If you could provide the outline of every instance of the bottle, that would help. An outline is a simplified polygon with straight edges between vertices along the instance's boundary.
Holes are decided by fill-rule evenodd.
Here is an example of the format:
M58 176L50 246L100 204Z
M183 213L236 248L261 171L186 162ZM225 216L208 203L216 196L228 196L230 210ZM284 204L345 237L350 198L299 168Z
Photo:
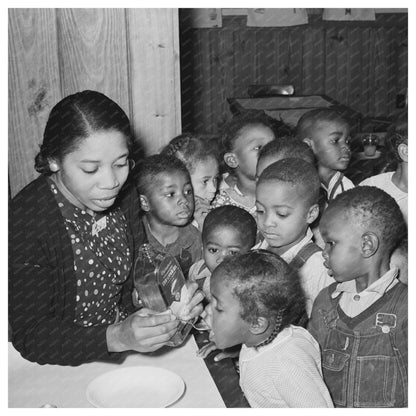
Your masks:
M140 247L133 271L134 275L134 285L136 293L132 300L137 308L145 307L160 313L170 311L178 317L181 321L178 326L177 331L167 344L171 346L177 346L182 344L187 337L192 327L192 323L181 320L181 315L187 300L187 292L186 281L178 262L173 256L155 250L149 243L145 243Z

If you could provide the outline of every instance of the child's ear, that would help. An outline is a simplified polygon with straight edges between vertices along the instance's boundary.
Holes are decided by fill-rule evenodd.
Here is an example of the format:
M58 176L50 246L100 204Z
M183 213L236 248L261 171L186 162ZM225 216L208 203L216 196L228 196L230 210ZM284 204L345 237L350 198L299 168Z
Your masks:
M307 223L310 224L314 222L319 215L319 205L317 204L315 204L311 206L307 214Z
M375 233L371 232L365 232L361 237L361 252L364 258L368 258L374 255L377 251L379 247L379 239L377 235Z
M238 167L238 161L237 156L233 153L225 153L224 156L224 161L229 167L234 169Z
M142 210L148 212L150 209L148 200L146 196L141 194L139 195L140 205L140 206Z
M267 330L269 326L269 322L267 318L263 317L258 317L255 323L251 323L250 326L250 332L254 335L259 335L263 333Z
M400 157L404 162L408 162L408 145L404 143L403 143L399 145L397 149Z
M308 138L304 138L302 141L306 143L309 147L313 149L313 143L312 139Z

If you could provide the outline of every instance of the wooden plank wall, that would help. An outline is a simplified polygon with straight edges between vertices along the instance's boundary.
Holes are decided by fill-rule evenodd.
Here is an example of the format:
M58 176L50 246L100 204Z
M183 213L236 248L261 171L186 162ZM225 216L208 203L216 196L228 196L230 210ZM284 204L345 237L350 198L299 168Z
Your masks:
M182 31L181 36L182 74L193 83L182 89L183 121L184 130L196 130L215 134L221 125L230 115L226 98L247 96L247 86L251 84L293 84L297 95L325 94L367 116L387 116L396 110L396 95L407 93L407 14L378 14L375 22L326 22L316 15L309 15L309 24L300 26L279 28L255 28L246 26L245 17L224 17L222 28L192 29L187 26L186 9L181 14Z
M33 167L50 109L64 96L86 89L98 90L116 101L130 117L136 140L148 154L157 151L181 130L180 105L178 9L9 9L9 170L10 192L12 197L25 185L38 175Z

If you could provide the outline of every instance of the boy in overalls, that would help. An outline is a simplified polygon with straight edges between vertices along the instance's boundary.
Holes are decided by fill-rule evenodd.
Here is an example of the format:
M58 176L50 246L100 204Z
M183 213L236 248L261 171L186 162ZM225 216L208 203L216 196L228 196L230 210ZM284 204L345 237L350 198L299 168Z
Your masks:
M321 220L320 227L325 244L323 255L328 271L337 281L321 291L314 303L308 329L321 346L323 375L336 407L406 407L408 394L407 357L408 346L407 327L408 316L407 305L407 286L398 281L396 268L389 269L390 255L407 233L404 219L399 207L392 197L378 188L363 186L344 192L330 203Z

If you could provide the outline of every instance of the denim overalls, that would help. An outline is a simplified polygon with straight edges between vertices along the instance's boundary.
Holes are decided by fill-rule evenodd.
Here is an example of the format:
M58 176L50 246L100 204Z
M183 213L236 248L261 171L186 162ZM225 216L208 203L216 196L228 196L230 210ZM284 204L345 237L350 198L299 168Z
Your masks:
M367 309L354 318L348 317L339 306L340 295L334 299L330 297L336 287L336 282L317 298L314 307L315 313L308 329L321 345L323 376L336 407L407 407L407 392L408 386L407 361L407 286L401 283L397 284Z

